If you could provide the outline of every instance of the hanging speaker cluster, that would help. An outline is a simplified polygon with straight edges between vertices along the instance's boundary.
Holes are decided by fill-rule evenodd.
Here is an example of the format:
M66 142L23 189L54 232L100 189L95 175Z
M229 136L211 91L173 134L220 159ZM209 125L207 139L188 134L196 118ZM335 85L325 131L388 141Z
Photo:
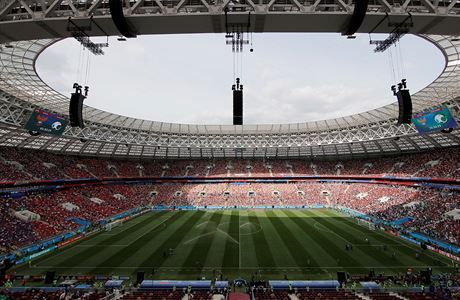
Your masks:
M241 90L234 90L233 93L233 125L243 125L243 94Z
M87 96L88 92L88 88L86 85L84 89L84 95L82 92L82 87L76 83L74 83L75 92L71 94L70 102L69 107L69 119L71 127L77 127L84 128L83 111L83 103Z
M400 90L401 91L398 91L396 97L397 95L399 109L398 120L398 124L411 124L412 116L412 104L411 97L409 93L409 90Z
M243 87L240 83L240 79L238 77L236 80L236 86L235 83L232 87L233 93L233 125L243 125Z
M406 79L402 79L401 83L398 83L397 88L394 84L391 88L393 92L394 96L396 96L398 101L399 114L398 115L398 124L411 124L412 120L412 103L410 94L407 88L407 84Z
M367 10L369 2L369 0L362 0L358 1L355 1L354 9L351 17L347 24L346 28L345 29L342 33L342 35L349 36L351 36L356 33L356 32L361 26L365 17Z
M134 38L137 36L135 28L131 22L125 18L123 11L123 0L110 0L109 3L110 11L112 18L113 21L118 30L124 37L129 38Z

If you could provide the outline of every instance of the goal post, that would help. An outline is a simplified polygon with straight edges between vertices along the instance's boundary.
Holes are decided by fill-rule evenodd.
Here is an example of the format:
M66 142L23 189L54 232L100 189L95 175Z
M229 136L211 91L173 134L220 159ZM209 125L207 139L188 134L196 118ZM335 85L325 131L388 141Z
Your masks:
M105 229L106 231L110 231L114 228L123 224L122 220L118 220L105 224Z
M370 230L376 230L376 226L373 222L360 218L356 218L357 221L359 225L366 227Z

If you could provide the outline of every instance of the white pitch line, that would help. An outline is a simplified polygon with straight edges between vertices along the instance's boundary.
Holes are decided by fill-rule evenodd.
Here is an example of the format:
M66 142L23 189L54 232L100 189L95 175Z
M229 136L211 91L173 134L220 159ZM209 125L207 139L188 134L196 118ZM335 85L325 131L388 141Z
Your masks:
M101 244L103 245L96 244L92 245L92 244L90 245L87 244L83 245L77 245L74 247L125 247L129 245L130 244Z
M350 242L338 234L328 229L324 230L317 227L316 224L323 226L325 226L317 222L313 225L317 230L321 230L332 233L346 241L346 242L354 245L355 246L364 246L366 245L358 244L354 244ZM409 244L405 244L405 242L400 238L395 236L394 240L395 240L397 244L386 244L389 246L397 246L398 244L403 246L412 250L415 249ZM378 229L370 233L374 233L386 237L384 238L388 238L388 237L385 233L381 232ZM436 252L432 252L432 254L430 253L424 253L424 254L433 259L438 259L437 257L433 255ZM389 236L392 237L394 236ZM373 245L368 245L371 246Z
M64 251L58 252L60 253L55 253L52 255L41 260L37 263L38 264L36 265L41 264L49 260L54 259L57 257L58 257L66 252L66 251L62 250ZM33 265L33 260L31 260L31 261ZM71 249L73 248L68 248ZM68 250L67 248L66 250Z
M121 226L117 226L116 229L123 229L119 231L114 233L102 233L97 236L105 235L110 236L117 235L124 232L125 231L142 222L143 220L138 221L140 220L137 218L139 218L149 213L147 212L133 219L126 221L130 223L128 224L122 223ZM136 220L136 222L133 221Z
M404 243L402 239L398 237L395 237L394 240L399 244L412 250L414 249L411 244L408 243L410 242L406 242ZM442 260L434 255L431 255L436 253L435 251L429 250L431 252L425 253L423 253L432 259L436 259L441 261L442 263ZM375 231L375 232L380 235L385 237L388 238L388 236L392 237L394 236L386 235L384 234L386 233L381 232L378 230ZM444 258L448 259L448 258L443 256L440 258ZM404 244L407 243L409 244Z
M47 257L41 260L40 261L38 264L41 264L53 259L54 259L59 256L74 248L81 247L85 247L84 243L79 245L73 246L69 248L64 249L60 252L59 253L55 253L51 252L49 257ZM137 223L132 223L127 226L124 223L121 227L121 228L125 228L117 233L103 233L97 234L93 237L97 237L101 235L116 235L121 233L125 231L135 225L141 222L135 222ZM146 215L144 214L140 216L139 217ZM125 246L129 246L127 245L122 245ZM83 241L82 241L83 243L85 242Z
M192 242L201 238L215 233L215 231L209 231L211 232L204 233L187 240L181 244L186 245ZM209 220L206 220L197 225L194 226L194 228L198 228L204 225L211 223L211 224L216 222L214 222ZM202 217L203 218L211 218L210 215L206 215L208 216ZM203 229L202 231L204 231ZM189 235L188 233L187 235Z
M387 234L385 232L381 232L378 228L377 230L371 232L377 234L386 238L387 239L395 240L395 241L397 244L388 244L386 245L393 246L398 246L398 244L400 245L409 249L414 250L414 245L410 244L408 241L404 241L404 240L398 237ZM429 250L430 252L424 254L432 259L439 259L435 254L436 252ZM446 258L442 256L441 258Z
M319 222L315 222L314 227L319 231L327 232L330 233L335 234L335 235L343 240L348 243L352 244L354 243L352 243L340 235L334 232L328 228L324 225L320 224ZM320 228L316 225L322 225L320 226L325 228Z
M216 228L216 230L205 233L192 238L182 243L183 244L185 245L190 243L203 237L213 234L220 233L224 235L233 242L239 245L239 242L226 232L220 229L221 228ZM204 222L199 225L206 223ZM230 222L225 222L228 223Z
M321 269L378 269L401 268L405 268L410 267L407 265L383 266L370 266L360 267L356 266L352 267L334 266L322 267L318 266L306 267L295 266L283 267L244 267L238 268L244 270L298 270ZM186 269L193 270L200 270L204 269L208 270L219 269L223 270L230 269L238 269L234 267L211 266L197 267L199 268L191 267L170 267L166 266L164 267L157 267L154 269L161 270L182 270ZM122 267L118 266L114 267L110 266L99 267L91 266L76 266L69 268L75 269L133 269L152 268L148 266L128 266ZM32 268L39 269L45 268L66 269L70 269L66 266L32 266ZM440 266L424 265L422 266L411 266L413 269L417 269L430 267L435 268L446 268L446 266Z
M176 214L171 214L171 215L156 226L155 227L154 229L150 230L147 231L134 240L130 242L129 242L128 246L132 244L143 237L144 236L151 232L152 230L154 231L160 226L161 226L174 215ZM164 228L163 226L162 228Z
M182 243L185 245L190 243L196 240L201 238L215 233L216 232L209 232L207 233L206 233L199 235L184 242Z
M239 241L240 241L240 227L241 229L240 222L240 213L238 210L238 240L239 256L239 269L241 269L241 249Z
M244 227L242 226L255 225L253 226L258 226L258 229L255 231L241 234L240 232L240 236L245 236L254 235L262 231L262 226L259 224L252 222L246 222L240 226L240 229ZM251 228L250 226L249 228Z
M208 225L206 224L211 223L211 221L205 221L195 226L197 228L202 226L203 225Z
M398 246L398 244L369 244L371 245L367 244L353 244L353 246L360 247L377 247L386 246L384 245L389 246Z
M230 235L226 232L220 229L217 229L217 232L219 232L223 234L229 239L233 242L239 245L240 243Z

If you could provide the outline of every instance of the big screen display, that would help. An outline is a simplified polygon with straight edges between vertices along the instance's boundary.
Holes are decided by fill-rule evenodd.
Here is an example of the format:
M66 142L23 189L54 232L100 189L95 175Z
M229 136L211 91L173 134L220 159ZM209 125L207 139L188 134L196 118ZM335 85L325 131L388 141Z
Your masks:
M457 123L451 114L447 107L439 107L427 112L413 115L412 122L420 134L438 131L445 129L457 127Z
M37 132L58 135L62 135L68 123L68 121L62 117L50 113L39 109L36 109L31 115L28 121L25 126L26 129Z

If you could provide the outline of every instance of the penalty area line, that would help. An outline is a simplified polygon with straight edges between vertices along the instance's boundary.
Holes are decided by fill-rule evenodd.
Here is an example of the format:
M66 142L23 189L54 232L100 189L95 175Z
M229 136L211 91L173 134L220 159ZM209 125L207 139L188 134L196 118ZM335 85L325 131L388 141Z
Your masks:
M155 267L156 270L189 270L233 270L237 269L246 270L307 270L316 269L320 270L325 269L341 269L345 270L350 269L380 269L403 268L408 268L408 265L398 266L380 266L344 267L340 266L322 267L318 266L304 267L297 266L297 267L243 267L240 268L236 267L209 266L201 267ZM124 267L118 266L103 266L105 267L99 266L96 267L92 266L75 266L71 267L65 266L34 266L33 264L32 268L39 269L47 268L66 269L133 269L142 269L151 268L151 266L128 266ZM426 265L427 266L410 266L414 269L423 269L429 267L434 267Z
M127 244L101 244L103 245L95 244L86 244L82 245L76 245L75 248L80 247L88 248L91 247L125 247L129 245Z

